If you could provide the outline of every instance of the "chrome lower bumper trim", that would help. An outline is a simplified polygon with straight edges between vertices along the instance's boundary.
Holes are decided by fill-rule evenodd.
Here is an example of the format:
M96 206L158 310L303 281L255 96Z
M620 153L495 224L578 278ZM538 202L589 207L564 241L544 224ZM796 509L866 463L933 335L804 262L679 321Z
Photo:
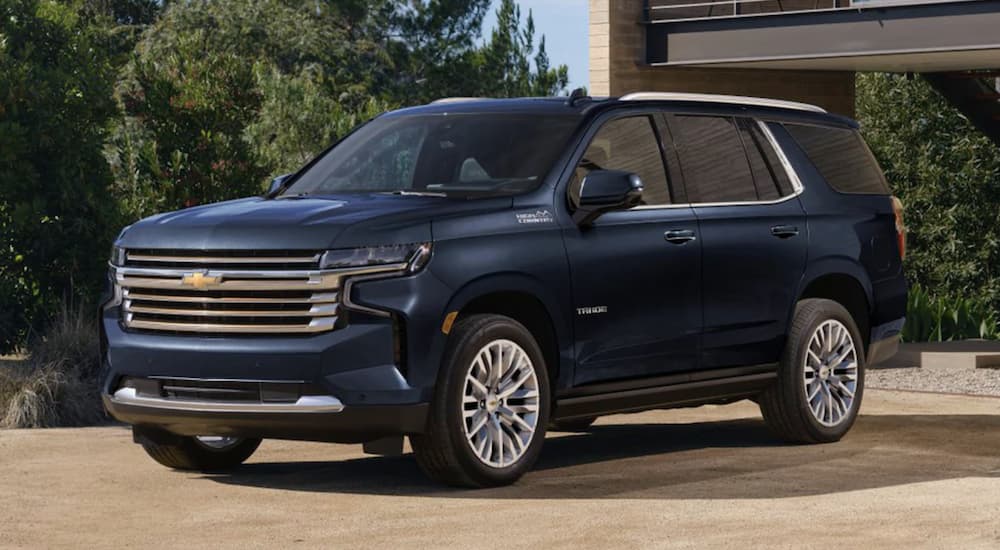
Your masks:
M139 396L135 388L126 388L116 390L110 401L115 404L136 406L167 410L202 412L249 413L339 413L345 408L338 398L330 396L301 396L295 403L235 403L168 399Z

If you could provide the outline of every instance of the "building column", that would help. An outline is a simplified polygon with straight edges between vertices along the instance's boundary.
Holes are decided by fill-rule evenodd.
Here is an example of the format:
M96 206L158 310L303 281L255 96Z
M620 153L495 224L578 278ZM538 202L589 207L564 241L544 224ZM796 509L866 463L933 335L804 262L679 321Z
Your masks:
M767 97L816 104L832 112L854 117L855 87L855 73L848 71L830 71L651 67L645 64L645 27L642 23L645 17L643 0L590 0L589 36L590 40L590 93L595 96L620 96L630 92L648 91L710 93Z

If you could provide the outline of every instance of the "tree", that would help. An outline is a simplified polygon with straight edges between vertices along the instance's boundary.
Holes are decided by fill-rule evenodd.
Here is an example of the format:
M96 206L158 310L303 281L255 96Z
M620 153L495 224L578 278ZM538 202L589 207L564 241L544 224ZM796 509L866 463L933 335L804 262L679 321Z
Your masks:
M535 29L533 17L530 11L525 25L522 29L520 7L512 0L503 0L497 11L497 26L492 32L490 41L481 49L477 62L479 77L475 82L479 89L476 95L506 97L550 96L563 92L568 84L568 68L564 65L551 69L543 35L539 43L538 52L534 50Z
M22 343L29 328L45 321L45 315L61 298L97 296L112 229L118 223L108 189L109 173L102 151L108 121L115 111L112 96L114 68L107 53L108 36L83 12L81 3L43 0L0 0L0 197L0 353Z
M455 95L548 95L565 89L567 68L550 69L543 41L534 53L534 24L530 15L523 31L519 9L511 0L504 0L498 12L499 25L489 43L478 49L475 44L489 0L357 1L264 0L250 3L239 0L192 0L168 4L159 20L145 33L119 87L124 116L108 151L119 195L129 216L139 217L159 211L259 193L269 176L294 170L356 125L390 108Z
M909 280L934 294L957 297L972 295L992 301L995 307L1000 305L1000 211L1000 152L995 145L973 127L969 121L922 80L884 74L865 74L858 77L857 109L863 133L884 170L893 191L903 201L908 232L908 254L905 264Z

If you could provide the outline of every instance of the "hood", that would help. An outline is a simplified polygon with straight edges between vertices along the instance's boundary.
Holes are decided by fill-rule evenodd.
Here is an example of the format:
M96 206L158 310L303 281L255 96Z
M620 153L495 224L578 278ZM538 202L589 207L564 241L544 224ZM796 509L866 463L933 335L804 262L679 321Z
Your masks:
M433 219L512 208L511 197L471 200L433 197L374 194L359 194L283 199L249 198L196 207L158 215L139 221L128 229L119 241L120 247L140 248L222 250L261 249L293 249L314 250L428 241L432 240L429 222Z

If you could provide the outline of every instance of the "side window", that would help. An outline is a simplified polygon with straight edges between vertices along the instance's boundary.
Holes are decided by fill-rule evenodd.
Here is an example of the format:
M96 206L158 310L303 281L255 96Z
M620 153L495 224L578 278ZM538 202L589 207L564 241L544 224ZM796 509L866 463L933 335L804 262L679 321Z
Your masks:
M580 187L587 173L593 170L620 170L635 173L641 178L644 186L643 203L648 205L669 204L670 199L665 168L651 117L647 116L636 116L609 121L601 127L589 145L577 168L570 186L570 200L574 205L578 202Z
M757 123L749 119L741 119L739 123L741 136L744 143L750 164L759 199L764 201L775 200L793 194L793 189L787 173L778 158L776 153Z
M843 193L872 194L889 195L888 185L874 157L858 133L852 129L796 124L785 124L786 129L794 138L826 181L836 190Z
M675 139L679 144L678 153L689 200L693 203L736 202L757 201L758 197L748 158L735 122L732 118L724 117L678 115L671 118L675 131Z

